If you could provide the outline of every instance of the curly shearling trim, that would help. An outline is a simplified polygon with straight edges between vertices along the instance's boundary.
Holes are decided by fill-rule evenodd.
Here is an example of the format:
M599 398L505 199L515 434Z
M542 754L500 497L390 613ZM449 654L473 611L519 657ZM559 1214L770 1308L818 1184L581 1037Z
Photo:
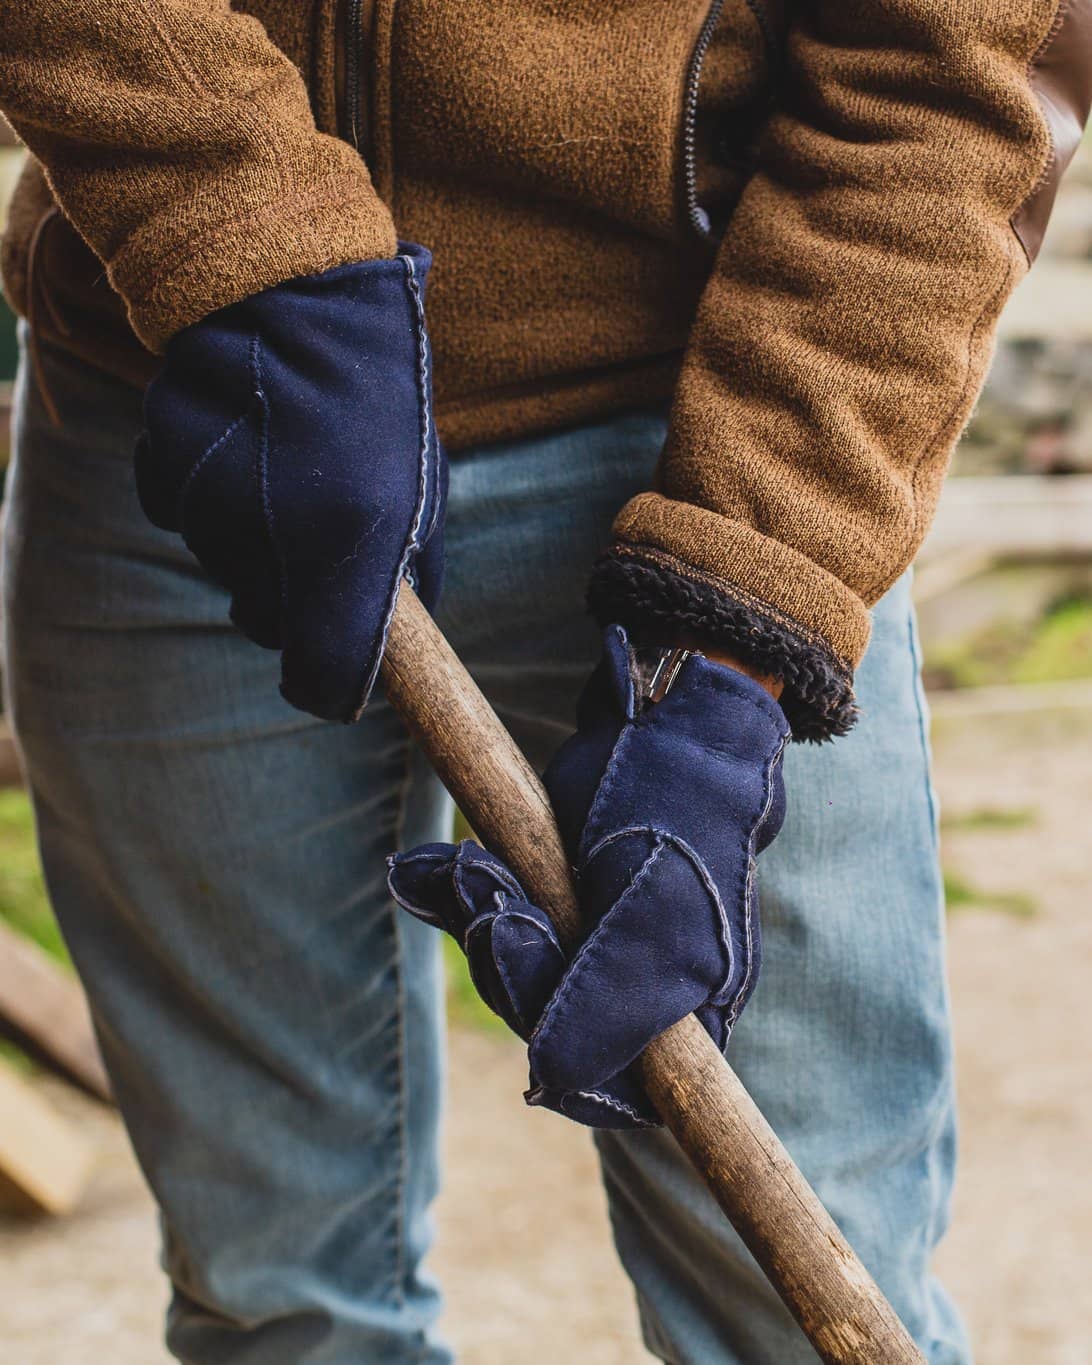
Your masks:
M625 552L609 551L596 563L588 593L588 606L601 623L617 622L636 634L683 628L700 638L732 650L741 660L784 682L781 705L792 728L794 739L820 742L849 732L857 718L851 670L833 652L785 623L732 596L728 584L721 590L642 559L627 545Z

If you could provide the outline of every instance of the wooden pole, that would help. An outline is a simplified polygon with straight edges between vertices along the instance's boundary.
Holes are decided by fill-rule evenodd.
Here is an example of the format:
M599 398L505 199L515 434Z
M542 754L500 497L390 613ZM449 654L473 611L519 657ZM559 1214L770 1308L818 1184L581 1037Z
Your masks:
M641 1062L646 1088L664 1121L821 1357L830 1365L925 1365L925 1358L700 1023L692 1015L664 1033L645 1050ZM565 943L579 941L580 921L571 875L548 799L540 781L413 592L403 584L389 632L382 674L387 696L421 744L439 776L483 841L510 865L533 900L549 913Z

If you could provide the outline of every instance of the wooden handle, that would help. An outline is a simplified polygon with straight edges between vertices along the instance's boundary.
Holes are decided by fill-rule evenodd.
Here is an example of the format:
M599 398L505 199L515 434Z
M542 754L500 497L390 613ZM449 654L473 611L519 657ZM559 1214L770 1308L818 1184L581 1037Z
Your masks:
M641 1062L646 1088L664 1121L821 1357L829 1365L924 1365L925 1360L892 1309L705 1030L692 1015L666 1031L645 1050ZM383 668L386 695L417 738L439 776L483 841L510 865L533 900L549 913L564 942L579 941L580 920L571 874L549 802L542 784L411 589L403 584L389 632Z

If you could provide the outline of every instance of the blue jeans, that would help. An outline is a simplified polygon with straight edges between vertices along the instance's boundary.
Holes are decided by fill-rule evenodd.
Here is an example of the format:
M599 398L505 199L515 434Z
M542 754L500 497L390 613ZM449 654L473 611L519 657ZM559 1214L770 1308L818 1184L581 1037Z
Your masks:
M88 993L124 1120L164 1217L171 1350L194 1365L350 1365L451 1360L433 1329L441 1303L421 1264L429 1244L443 1088L439 935L392 908L383 885L388 851L445 834L451 808L383 700L348 730L291 711L277 696L278 661L229 627L224 593L207 581L179 541L147 525L136 504L129 458L141 416L134 392L59 355L47 353L48 378L65 423L52 426L25 368L20 387L4 557L7 688L28 768L49 890ZM935 828L913 622L905 580L876 608L874 640L858 677L863 719L852 736L820 749L796 747L786 761L790 817L760 869L766 948L762 985L733 1039L731 1060L934 1364L959 1365L970 1358L957 1317L927 1267L946 1220L953 1169L952 1067ZM588 569L619 505L649 481L664 432L660 416L639 415L467 455L453 462L443 627L532 761L541 766L570 728L576 694L599 649L581 604ZM816 1358L667 1136L656 1132L599 1139L618 1251L636 1287L649 1349L674 1365L792 1365Z

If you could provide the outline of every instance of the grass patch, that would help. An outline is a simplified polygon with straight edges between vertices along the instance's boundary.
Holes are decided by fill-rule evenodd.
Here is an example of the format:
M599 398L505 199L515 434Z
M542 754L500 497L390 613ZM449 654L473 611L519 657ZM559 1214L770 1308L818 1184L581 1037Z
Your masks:
M1016 918L1033 918L1038 912L1038 907L1033 897L1023 892L991 892L975 886L957 874L944 872L944 891L947 910L952 914L971 908L991 910Z
M1014 663L1012 680L1018 683L1031 683L1073 679L1088 676L1092 671L1092 598L1081 595L1065 597L1053 605L1043 618L1035 632L1031 648L1026 649Z
M1006 831L1030 827L1037 822L1038 814L1033 808L1021 807L982 807L961 813L942 816L942 829L953 832Z
M15 1044L4 1038L0 1037L0 1063L22 1076L29 1076L37 1074L38 1069L35 1063Z
M0 791L0 919L35 942L53 957L67 964L69 959L60 931L50 906L39 862L30 803L25 793L16 789Z
M992 623L958 643L931 650L926 662L926 673L931 686L965 688L990 685L1043 683L1083 679L1092 675L1092 595L1070 594L1053 603L1039 620L1019 627L1007 622Z
M29 799L23 791L16 789L0 790L0 920L36 943L54 958L70 967L70 960L48 900L38 856L33 819ZM22 1075L35 1075L38 1066L14 1043L0 1036L0 1061Z

